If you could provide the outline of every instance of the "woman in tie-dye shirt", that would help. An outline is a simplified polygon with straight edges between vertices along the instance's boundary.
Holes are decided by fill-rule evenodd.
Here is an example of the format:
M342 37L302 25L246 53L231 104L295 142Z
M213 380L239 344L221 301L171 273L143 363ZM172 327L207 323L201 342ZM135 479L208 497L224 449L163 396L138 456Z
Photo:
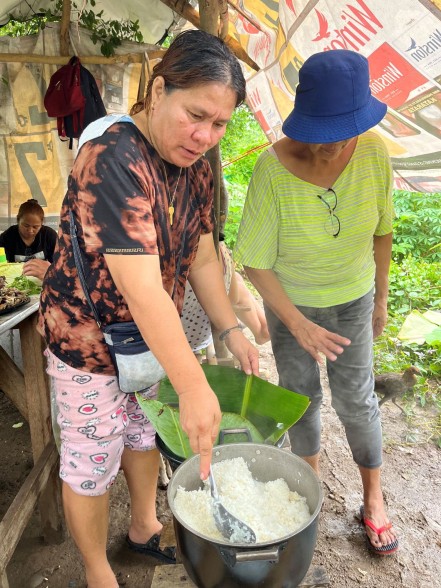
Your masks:
M258 352L242 334L225 291L213 241L213 177L204 153L220 141L233 111L245 98L245 83L239 63L221 40L201 31L186 31L177 37L149 79L146 98L132 109L132 116L107 117L89 125L80 140L80 149L71 173L61 213L61 221L53 264L46 275L41 299L40 328L48 343L49 370L56 394L61 437L60 475L63 480L63 498L67 522L85 563L88 588L116 588L118 584L106 556L109 491L120 465L127 479L131 500L131 516L127 539L128 548L174 564L174 549L158 547L162 526L156 517L155 503L159 456L154 443L154 432L132 395L121 394L102 334L85 299L74 261L69 228L69 208L73 211L88 287L103 324L135 320L148 346L165 369L179 397L181 424L189 436L193 451L201 454L201 477L207 477L213 442L216 438L221 416L218 401L187 341L179 319L187 278L215 327L225 333L226 343L247 373L258 374Z

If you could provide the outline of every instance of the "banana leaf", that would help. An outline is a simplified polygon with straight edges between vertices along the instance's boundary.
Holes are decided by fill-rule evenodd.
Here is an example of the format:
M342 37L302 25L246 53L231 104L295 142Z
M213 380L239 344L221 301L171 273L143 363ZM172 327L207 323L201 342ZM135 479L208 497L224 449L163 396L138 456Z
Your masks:
M218 398L222 413L230 413L245 419L242 424L232 426L231 423L221 423L221 430L225 428L248 427L253 441L257 442L256 431L264 443L275 444L283 435L304 413L309 405L309 398L268 382L254 375L247 376L243 371L229 367L204 364L202 367L209 383ZM178 415L178 396L167 377L160 384L157 400L144 400L138 394L138 401L142 409L151 421L162 440L173 452L182 457L188 457L184 452L185 444L182 439L185 435L180 427ZM162 419L157 414L165 406L164 412L174 408L173 418Z
M157 400L145 399L141 396L137 394L137 399L143 411L149 419L165 444L175 455L185 458L191 457L193 453L190 446L188 437L181 427L179 420L179 411L178 407L164 404ZM253 442L260 443L264 441L262 436L253 424L239 415L231 413L225 412L222 416L220 427L221 431L229 432L224 443L242 442L246 440L243 433L238 433L237 430L246 429L249 433ZM215 442L215 444L219 444L219 435Z
M408 343L415 343L422 346L425 343L437 343L441 341L441 313L434 311L426 311L425 313L421 313L417 310L413 310L406 318L398 334L398 339L399 339Z

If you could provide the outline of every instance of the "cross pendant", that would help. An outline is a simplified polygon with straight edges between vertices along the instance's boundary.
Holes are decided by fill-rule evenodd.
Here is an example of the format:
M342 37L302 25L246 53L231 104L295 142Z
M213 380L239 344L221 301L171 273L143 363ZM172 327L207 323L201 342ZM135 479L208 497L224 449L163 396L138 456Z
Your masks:
M174 206L173 205L169 205L168 212L169 212L170 224L171 225L173 224L174 208Z

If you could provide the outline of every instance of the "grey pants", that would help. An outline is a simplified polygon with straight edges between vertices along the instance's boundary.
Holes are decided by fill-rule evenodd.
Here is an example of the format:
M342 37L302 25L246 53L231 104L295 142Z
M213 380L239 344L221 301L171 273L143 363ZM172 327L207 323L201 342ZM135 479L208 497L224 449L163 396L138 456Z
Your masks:
M335 361L327 361L327 370L332 397L332 405L345 428L346 436L356 464L366 468L378 468L382 462L382 435L377 396L374 392L374 381L372 369L373 357L372 313L373 309L373 291L360 298L351 302L327 308L317 308L297 306L298 310L310 320L328 330L349 338L352 342ZM305 414L289 431L292 451L301 456L312 456L320 451L320 432L321 428L320 411L323 394L320 382L319 366L315 360L301 347L285 326L266 305L265 310L278 372L280 386L308 396L312 402Z

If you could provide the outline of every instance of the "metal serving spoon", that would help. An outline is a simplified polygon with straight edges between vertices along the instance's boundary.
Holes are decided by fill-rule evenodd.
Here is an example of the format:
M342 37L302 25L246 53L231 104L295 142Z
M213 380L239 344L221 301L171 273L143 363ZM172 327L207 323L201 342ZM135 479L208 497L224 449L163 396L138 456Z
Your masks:
M211 494L213 501L213 514L216 525L220 533L229 540L235 543L256 543L256 536L254 532L249 526L229 512L221 503L214 478L211 464L210 467L209 474Z

